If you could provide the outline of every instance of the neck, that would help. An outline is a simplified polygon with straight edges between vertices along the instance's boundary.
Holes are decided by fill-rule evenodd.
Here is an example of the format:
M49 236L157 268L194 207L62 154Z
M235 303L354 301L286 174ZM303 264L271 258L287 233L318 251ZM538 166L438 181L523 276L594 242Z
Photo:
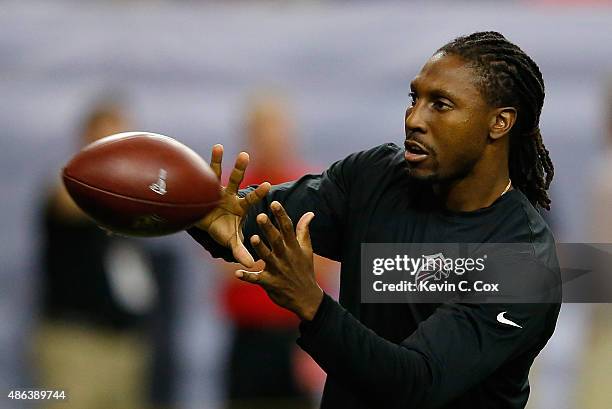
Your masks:
M462 212L473 211L491 206L504 192L508 188L509 180L509 172L507 166L497 167L497 171L489 169L484 172L480 172L475 167L470 174L463 178L447 183L441 183L434 186L434 191L444 200L445 206L449 210Z

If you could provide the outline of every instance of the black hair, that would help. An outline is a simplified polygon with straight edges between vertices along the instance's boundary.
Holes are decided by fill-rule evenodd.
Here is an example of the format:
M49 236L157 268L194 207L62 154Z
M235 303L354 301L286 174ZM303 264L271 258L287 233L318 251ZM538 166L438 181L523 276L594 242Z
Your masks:
M549 210L551 201L547 193L554 174L554 168L548 152L542 140L539 125L539 121L545 95L545 89L542 75L538 66L524 51L497 32L487 31L459 37L440 48L438 52L456 55L466 60L476 71L478 75L476 82L488 103L495 107L512 106L517 110L517 120L511 131L509 145L509 172L513 185L522 191L533 205Z

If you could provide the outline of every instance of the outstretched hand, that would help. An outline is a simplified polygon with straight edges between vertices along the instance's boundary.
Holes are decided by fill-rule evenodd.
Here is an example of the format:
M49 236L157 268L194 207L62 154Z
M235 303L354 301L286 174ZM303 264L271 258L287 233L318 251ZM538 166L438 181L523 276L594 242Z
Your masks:
M205 231L216 241L225 247L230 248L235 259L247 268L253 267L254 259L245 247L243 243L242 225L243 219L250 207L258 202L266 196L270 189L270 184L266 182L261 184L253 191L249 193L243 198L238 197L237 193L249 162L249 156L246 152L242 152L237 156L234 168L231 173L229 181L226 187L222 187L219 205L195 225ZM223 151L223 146L219 144L213 146L210 165L219 180L221 179Z
M300 219L294 232L293 223L280 203L275 201L269 205L280 229L275 227L269 217L263 213L258 215L256 220L270 247L265 244L258 235L251 236L250 241L256 252L265 263L264 269L259 272L251 272L244 270L236 270L236 276L241 280L260 285L267 293L270 298L278 305L296 313L302 320L312 320L318 309L323 297L323 292L316 282L313 263L313 252L310 238L309 225L314 217L314 213L310 212L304 214Z

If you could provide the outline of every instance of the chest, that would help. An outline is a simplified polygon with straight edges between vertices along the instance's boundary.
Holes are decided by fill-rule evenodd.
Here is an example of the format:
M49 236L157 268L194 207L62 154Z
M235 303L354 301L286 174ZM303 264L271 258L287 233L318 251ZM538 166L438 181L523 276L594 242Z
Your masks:
M480 223L470 223L463 220L457 221L442 215L434 209L420 204L416 206L414 200L401 189L389 189L373 194L352 209L346 234L341 282L341 303L365 325L381 336L393 342L400 342L415 331L419 323L427 319L437 308L438 304L370 304L361 302L361 251L363 243L466 243L482 241L486 235Z

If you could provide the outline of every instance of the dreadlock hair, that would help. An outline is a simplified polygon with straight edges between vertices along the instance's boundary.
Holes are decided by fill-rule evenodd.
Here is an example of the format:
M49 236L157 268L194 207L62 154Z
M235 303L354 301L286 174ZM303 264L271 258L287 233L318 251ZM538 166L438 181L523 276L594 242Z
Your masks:
M548 152L543 142L539 127L539 120L544 100L545 92L543 78L539 68L533 60L516 45L507 40L502 34L492 31L486 31L459 37L440 48L438 52L456 55L466 60L477 73L476 84L489 104L496 107L511 106L517 110L517 120L510 134L509 163L509 172L513 185L522 191L533 205L550 210L551 201L547 193L554 174L554 168Z

